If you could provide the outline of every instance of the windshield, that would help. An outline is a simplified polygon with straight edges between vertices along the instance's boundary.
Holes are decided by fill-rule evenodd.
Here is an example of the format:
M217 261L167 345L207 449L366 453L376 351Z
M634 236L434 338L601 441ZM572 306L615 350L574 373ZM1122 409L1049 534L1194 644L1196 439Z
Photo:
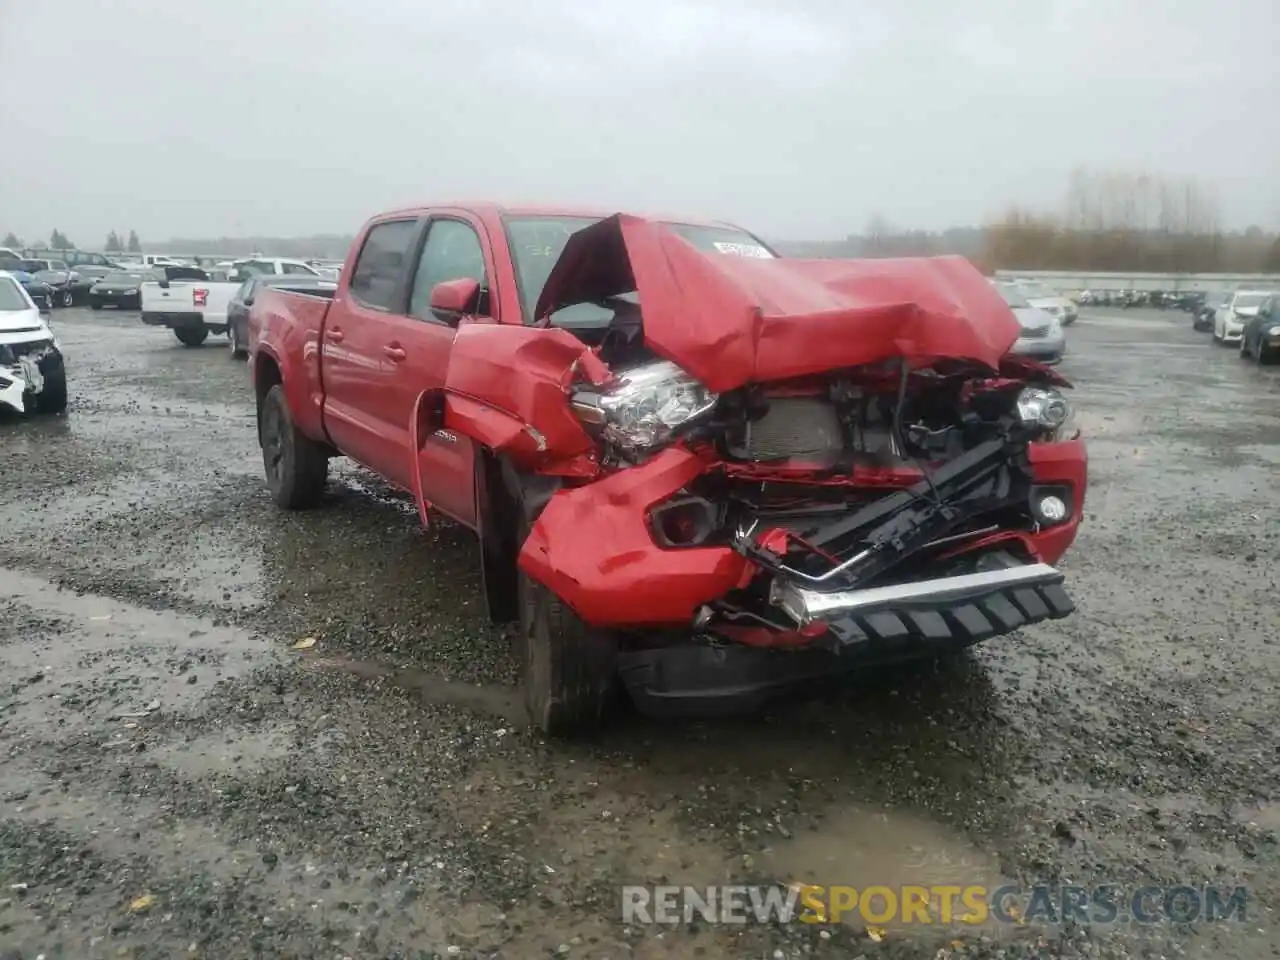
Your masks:
M526 319L532 317L535 306L552 269L572 234L597 222L594 218L554 216L525 216L505 219ZM759 240L744 231L729 227L675 223L666 223L669 227L704 252L767 258L774 256ZM556 326L599 326L609 323L614 311L607 306L594 304L580 304L557 311L551 321ZM633 303L638 301L633 293L618 298Z
M21 289L15 281L7 277L0 277L0 311L8 312L29 310L31 306Z
M1003 284L996 284L997 289L1007 304L1012 308L1029 308L1031 305L1022 290L1016 286Z
M35 273L49 269L46 261L38 260L25 259L20 261L16 269L31 273Z
M1242 293L1235 296L1232 302L1232 309L1255 308L1261 304L1268 294L1264 293Z

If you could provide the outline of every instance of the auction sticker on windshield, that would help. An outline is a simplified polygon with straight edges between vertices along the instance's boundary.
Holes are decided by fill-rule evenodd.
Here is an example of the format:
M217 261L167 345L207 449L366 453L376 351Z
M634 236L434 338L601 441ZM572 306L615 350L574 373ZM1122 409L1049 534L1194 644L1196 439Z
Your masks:
M713 244L716 250L723 254L759 258L773 258L773 254L761 245L737 242L722 242L718 241Z

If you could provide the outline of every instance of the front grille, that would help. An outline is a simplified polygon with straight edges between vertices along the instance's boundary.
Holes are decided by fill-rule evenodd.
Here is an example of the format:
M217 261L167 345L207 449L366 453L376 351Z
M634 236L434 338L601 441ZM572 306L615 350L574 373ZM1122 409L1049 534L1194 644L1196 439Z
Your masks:
M826 399L815 397L785 397L770 399L768 411L761 419L748 423L742 449L736 453L743 459L761 461L792 459L807 460L821 460L840 453L845 446L843 429L835 406Z
M1028 327L1023 329L1022 333L1022 337L1026 339L1039 339L1047 337L1050 329L1048 326L1042 326L1038 327Z

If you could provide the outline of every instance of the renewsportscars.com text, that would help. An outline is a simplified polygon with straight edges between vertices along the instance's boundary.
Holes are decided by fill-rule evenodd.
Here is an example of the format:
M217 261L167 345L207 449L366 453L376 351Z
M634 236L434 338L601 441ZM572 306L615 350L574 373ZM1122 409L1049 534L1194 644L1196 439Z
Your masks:
M1245 887L1192 886L1188 885L1126 887L1107 885L966 886L920 885L851 887L796 884L788 887L774 885L674 886L623 886L621 893L622 920L627 924L737 923L833 923L857 921L867 924L1056 924L1068 921L1087 925L1181 923L1246 920L1248 893Z

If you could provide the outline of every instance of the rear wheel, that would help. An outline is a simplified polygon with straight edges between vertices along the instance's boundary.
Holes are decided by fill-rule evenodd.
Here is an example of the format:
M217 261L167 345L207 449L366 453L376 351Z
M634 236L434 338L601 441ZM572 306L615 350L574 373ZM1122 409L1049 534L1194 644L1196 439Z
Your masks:
M65 308L69 308L73 306L74 298L73 292L69 289L64 289L58 296L58 301L59 305Z
M229 323L227 329L228 342L231 356L236 359L244 359L247 355L247 349L242 343L239 336L236 323Z
M196 326L178 327L174 328L174 333L178 340L184 345L190 347L196 347L202 345L208 336L208 329L202 325L197 327Z
M531 723L546 735L558 738L573 738L587 736L599 730L605 721L617 690L616 656L618 639L612 632L591 627L583 621L549 589L520 570L518 586L520 610L520 632L525 702ZM528 532L530 525L524 524L524 533Z
M322 497L327 479L328 455L323 447L298 430L292 419L282 385L276 384L266 394L259 411L259 436L268 486L276 505L286 509L304 509L316 505Z
M103 309L104 303L99 299L91 298L89 302L91 309L98 311Z

